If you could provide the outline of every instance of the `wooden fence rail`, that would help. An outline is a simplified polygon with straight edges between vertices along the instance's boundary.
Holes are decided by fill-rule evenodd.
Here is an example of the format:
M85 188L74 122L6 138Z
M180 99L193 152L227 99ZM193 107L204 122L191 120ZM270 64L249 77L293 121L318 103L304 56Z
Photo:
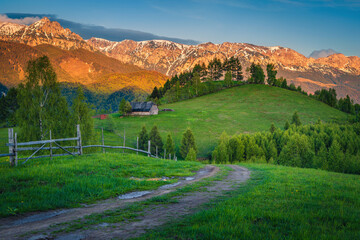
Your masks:
M139 139L137 136L136 148L129 147L125 146L125 129L124 134L123 146L115 146L105 145L105 142L103 130L101 131L102 135L102 144L98 144L92 145L82 146L81 137L80 125L76 125L76 131L77 137L68 138L52 139L51 130L49 136L49 140L34 141L24 142L17 142L17 133L15 133L11 127L9 130L9 141L6 145L9 149L9 153L0 154L0 158L1 157L9 156L11 166L17 166L18 160L26 160L22 164L26 163L29 159L33 159L53 157L71 155L82 155L85 148L102 148L105 154L105 148L114 149L120 149L133 151L137 153L141 153L145 154L149 157L158 158L158 149L156 146L156 155L152 155L150 150L151 148L151 140L148 141L147 151L139 149ZM35 151L28 157L18 158L18 152L22 151ZM76 146L62 146L57 142L64 142L67 141L76 141ZM34 156L39 151L49 150L49 155ZM66 153L58 154L53 154L53 150L62 150ZM76 152L71 152L66 149L72 149ZM166 151L164 151L164 160L166 157ZM174 160L177 160L176 156L174 154ZM30 145L41 145L35 147ZM169 154L169 159L171 159L171 154ZM49 143L49 147L45 146Z

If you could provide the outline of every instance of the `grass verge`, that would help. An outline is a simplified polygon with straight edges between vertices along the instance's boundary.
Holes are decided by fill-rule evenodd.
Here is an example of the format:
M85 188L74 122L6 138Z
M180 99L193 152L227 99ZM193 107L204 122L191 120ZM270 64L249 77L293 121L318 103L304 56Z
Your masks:
M183 220L149 232L139 239L315 239L360 239L360 198L360 177L356 175L333 173L320 170L295 168L269 165L243 164L252 170L251 177L246 184L231 193L228 197L211 208L192 215Z
M169 181L147 181L147 178L176 177L194 175L196 170L200 169L203 165L196 162L175 161L156 159L130 154L107 153L105 154L94 154L75 157L70 156L61 158L56 158L52 161L49 159L33 160L24 165L14 168L4 165L0 166L0 217L33 211L46 210L60 208L67 208L80 206L80 203L90 203L100 199L105 199L129 192L133 191L155 189L162 185L169 183ZM175 182L177 179L170 179L170 182ZM131 179L133 177L138 179Z

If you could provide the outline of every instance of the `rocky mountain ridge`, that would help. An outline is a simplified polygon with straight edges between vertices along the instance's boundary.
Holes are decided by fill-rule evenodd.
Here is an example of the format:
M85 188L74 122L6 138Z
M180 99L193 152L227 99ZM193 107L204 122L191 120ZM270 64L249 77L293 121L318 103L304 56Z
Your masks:
M59 70L60 78L69 81L80 81L86 84L93 84L101 78L101 82L95 86L106 88L106 82L114 88L121 77L122 84L126 84L122 74L128 72L125 68L131 69L135 66L152 71L150 75L153 83L155 75L162 79L155 84L162 82L166 74L168 77L182 72L190 70L197 64L207 63L216 57L222 60L233 56L239 58L242 65L245 79L248 75L247 68L252 62L259 63L265 68L267 63L274 63L278 71L278 77L286 77L288 81L300 86L306 91L311 93L322 88L336 88L339 98L348 95L360 103L360 57L348 57L341 54L336 54L323 58L309 58L289 48L277 46L273 47L267 47L244 43L232 43L226 42L221 44L205 43L197 45L186 45L164 40L135 41L127 40L116 42L98 38L92 38L85 41L79 35L61 27L59 23L51 21L46 17L28 26L11 23L0 23L0 40L25 44L36 49L23 47L23 53L15 45L16 59L9 57L11 49L6 49L5 41L0 48L4 54L0 60L6 65L7 74L2 76L7 86L24 79L24 63L16 60L21 56L25 59L32 58L40 53L53 56ZM142 85L143 77L131 77L133 82L138 81L137 85ZM105 58L104 55L119 60L115 63ZM60 49L72 52L70 54L57 51ZM145 84L148 92L152 84ZM111 68L102 62L110 62ZM111 77L104 77L108 74L116 74ZM119 68L114 65L126 64ZM50 45L54 47L41 47ZM156 75L155 71L162 74Z
M286 77L289 81L302 86L305 91L312 93L319 89L333 87L337 89L340 97L344 97L347 93L353 98L360 102L360 58L355 56L349 57L342 54L336 54L323 58L316 59L312 58L308 58L292 49L278 46L272 47L257 46L245 43L232 43L226 42L221 44L205 43L197 45L188 45L180 44L164 40L154 40L137 42L130 40L126 40L119 42L114 42L98 38L92 38L87 40L88 44L109 56L120 60L126 63L130 63L143 68L160 72L166 75L171 76L191 69L197 64L207 63L216 57L222 60L233 56L238 58L243 66L245 77L248 73L244 70L253 62L258 63L265 67L269 63L274 63L278 71L278 76Z
M64 29L59 23L55 21L51 22L46 16L44 18L28 26L11 23L4 22L0 23L0 40L16 42L26 44L30 46L35 46L43 44L47 44L55 46L65 50L78 49L80 48L92 51L93 47L89 46L80 36L72 32L68 29Z

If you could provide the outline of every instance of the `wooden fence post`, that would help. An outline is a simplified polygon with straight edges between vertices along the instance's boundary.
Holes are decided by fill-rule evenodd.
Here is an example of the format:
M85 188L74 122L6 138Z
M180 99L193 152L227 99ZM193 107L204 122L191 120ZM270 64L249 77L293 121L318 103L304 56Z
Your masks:
M151 142L152 141L148 140L148 156L149 158L151 154L150 149L151 151Z
M102 130L102 146L106 145L104 143L104 138L103 127ZM103 149L103 153L105 153L105 149L103 146L102 151Z
M14 142L14 153L15 157L14 155L15 166L19 165L18 164L18 160L17 145L17 133L15 133Z
M14 154L14 146L11 146L14 142L13 128L9 128L8 131L8 141L10 145L9 147L9 154ZM10 156L9 158L10 162L10 165L13 166L15 165L14 156Z
M138 149L139 151L139 137L137 137L137 151ZM137 156L138 154L138 150L137 152Z
M77 135L78 141L77 139L78 154L81 155L82 155L83 151L82 150L81 137L81 133L80 126L81 125L77 124Z
M171 160L171 153L169 153L169 160Z
M158 158L158 146L156 146L156 158Z
M50 142L50 157L52 161L52 142ZM50 129L49 134L49 140L52 140L52 133Z
M164 159L166 159L166 148L164 148Z
M123 148L124 146L123 152L124 154L125 146L125 142L126 140L125 133L126 135L125 131L125 127L124 130L124 135Z

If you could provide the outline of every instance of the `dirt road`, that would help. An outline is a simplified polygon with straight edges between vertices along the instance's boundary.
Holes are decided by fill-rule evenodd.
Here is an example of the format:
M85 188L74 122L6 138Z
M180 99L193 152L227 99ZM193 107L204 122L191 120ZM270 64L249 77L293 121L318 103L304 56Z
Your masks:
M225 178L207 187L207 191L202 191L190 192L184 195L176 197L176 202L164 205L158 205L146 207L141 215L131 221L126 221L113 224L104 223L96 226L92 226L86 230L78 230L74 232L63 234L51 235L51 225L72 221L94 213L101 213L107 210L118 209L123 207L129 203L143 201L148 199L175 191L179 187L187 185L215 175L219 170L217 167L209 165L199 171L193 177L180 180L179 183L164 187L158 189L150 192L143 192L137 193L132 196L126 195L120 197L99 202L91 205L73 209L65 209L40 213L33 213L25 216L5 218L0 220L0 239L29 239L33 240L48 239L55 239L62 240L69 239L73 240L88 239L110 239L115 238L126 239L139 236L148 230L152 229L196 211L201 205L217 197L221 196L224 192L232 190L239 184L243 183L250 177L250 173L247 169L234 165L229 165L232 169ZM146 194L143 196L130 198L137 194Z

